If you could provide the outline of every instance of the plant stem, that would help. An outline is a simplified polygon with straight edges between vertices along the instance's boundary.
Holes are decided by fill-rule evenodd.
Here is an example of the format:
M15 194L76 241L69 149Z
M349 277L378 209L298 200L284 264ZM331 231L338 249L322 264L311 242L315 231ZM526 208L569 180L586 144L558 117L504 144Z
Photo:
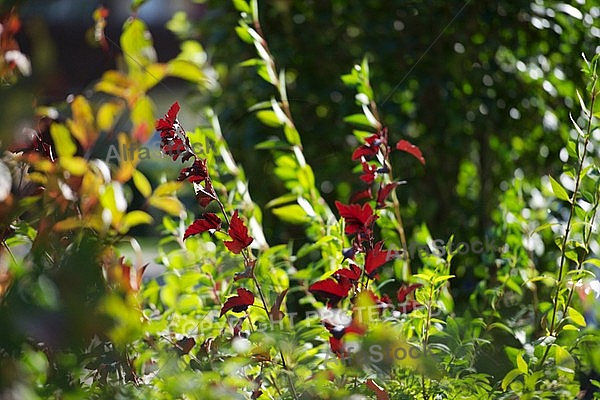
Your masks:
M566 224L565 233L563 237L561 248L561 255L559 265L559 269L557 281L557 287L553 299L553 309L549 332L549 336L557 336L556 315L558 311L559 297L562 286L563 275L565 272L566 254L567 250L566 248L571 230L573 217L575 213L575 206L581 183L581 174L587 154L587 148L591 133L593 118L593 111L597 94L595 91L596 77L594 77L591 90L591 106L588 113L587 130L584 140L582 155L579 159L575 181L575 187L570 200L570 207L569 216ZM547 346L546 350L537 366L541 367L549 354L550 346ZM566 312L572 298L573 288L571 288L568 297L568 299L564 306L564 311ZM577 267L580 269L582 264Z

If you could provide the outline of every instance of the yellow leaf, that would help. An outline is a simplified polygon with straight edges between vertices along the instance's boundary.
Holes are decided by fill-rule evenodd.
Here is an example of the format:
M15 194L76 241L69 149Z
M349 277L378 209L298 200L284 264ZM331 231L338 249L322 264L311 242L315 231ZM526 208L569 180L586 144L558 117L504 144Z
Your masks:
M151 99L147 96L140 96L137 100L133 106L131 113L131 119L134 124L137 125L145 124L153 127L155 119L154 114L154 105Z
M86 150L96 141L98 134L94 127L94 116L91 107L87 101L83 96L76 96L71 105L73 119L68 121L69 128L70 128L73 135Z
M139 210L135 210L126 214L121 222L121 225L119 231L122 233L126 233L131 227L136 226L142 224L149 224L153 222L153 218L147 213L143 211Z
M56 151L59 157L71 157L75 154L77 150L77 146L73 141L71 134L64 124L54 123L50 127L50 133L54 142Z
M133 182L135 186L142 195L147 198L151 195L152 191L151 185L150 183L143 173L138 170L134 170L133 175Z
M88 166L87 162L84 158L80 157L66 157L64 158L59 158L59 162L61 167L76 176L82 176L88 170Z
M170 181L159 185L159 186L154 190L153 197L159 197L167 195L170 195L177 191L181 187L182 183L183 182L178 182Z
M148 66L142 73L142 77L140 81L140 91L147 91L153 87L157 84L163 79L167 72L167 65L163 64L155 63Z
M130 155L131 144L130 140L128 136L125 132L121 132L118 136L118 144L117 151L121 151L125 148L125 154L120 154L120 159L119 168L116 174L114 179L119 182L123 183L129 181L140 159L136 155L137 151L133 151Z
M97 113L96 121L98 130L102 131L106 131L110 129L113 125L116 118L123 108L123 104L115 102L106 102L101 105Z
M169 62L167 72L171 76L180 78L196 83L200 83L206 80L204 73L195 63L185 60L180 59L176 59Z
M83 221L77 217L70 217L60 221L54 225L53 229L57 231L62 231L71 230L82 226L83 225Z
M152 206L162 210L168 213L173 216L179 216L184 211L184 207L182 203L176 198L172 197L151 197L149 201Z

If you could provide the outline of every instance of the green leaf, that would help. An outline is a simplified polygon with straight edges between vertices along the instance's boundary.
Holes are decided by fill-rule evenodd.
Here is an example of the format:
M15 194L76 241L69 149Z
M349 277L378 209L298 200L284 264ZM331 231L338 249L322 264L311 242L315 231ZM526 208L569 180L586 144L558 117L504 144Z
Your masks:
M306 213L302 207L297 204L294 204L285 206L281 207L272 209L273 214L282 220L289 223L299 225L308 222L308 218Z
M597 267L600 268L600 259L595 258L586 259L584 263L588 263Z
M352 124L359 125L359 126L372 128L372 126L368 118L363 114L351 114L353 115L346 116L344 119L345 122Z
M559 371L559 374L563 375L572 376L574 373L575 365L575 361L571 355L564 347L554 344L555 360L557 366Z
M500 322L496 322L489 324L487 328L488 331L493 329L495 328L500 329L508 333L509 335L514 336L514 333L512 329L508 326Z
M291 194L286 194L271 200L267 203L265 207L267 208L271 208L280 206L284 204L296 202L297 198L297 194L289 193Z
M249 14L252 12L250 7L248 3L246 1L242 0L233 0L233 4L236 9L236 10Z
M287 142L292 145L301 145L301 141L300 136L297 130L292 126L286 124L285 126L284 124L284 132Z
M582 327L585 327L586 325L585 319L582 314L578 311L571 307L568 307L568 309L567 313L570 319L576 324Z
M54 148L56 151L59 158L64 157L71 157L77 152L77 147L74 141L70 132L65 125L57 123L53 123L50 127L50 133L55 144Z
M518 355L517 353L516 359L517 369L523 373L523 374L527 374L529 370L528 371L528 366L524 359L523 358L521 353L519 353Z
M506 391L506 390L510 384L511 383L519 376L523 374L522 373L519 369L513 369L506 374L502 381L501 385L503 390Z
M264 61L260 59L254 58L252 58L239 63L239 66L242 67L258 66L263 65L264 67ZM271 103L270 101L266 101L261 103L266 103L269 108Z
M286 150L290 148L289 144L288 144L277 138L278 139L270 139L259 143L254 146L255 149L262 150L268 150L273 149Z
M567 192L562 185L558 182L551 176L549 176L553 192L558 199L570 202L570 199Z
M281 127L283 124L279 119L274 111L270 110L261 110L256 113L257 118L263 123L268 126L275 127Z
M455 277L455 275L440 275L442 276L438 276L433 280L433 284L436 284L440 282L447 281L450 279Z

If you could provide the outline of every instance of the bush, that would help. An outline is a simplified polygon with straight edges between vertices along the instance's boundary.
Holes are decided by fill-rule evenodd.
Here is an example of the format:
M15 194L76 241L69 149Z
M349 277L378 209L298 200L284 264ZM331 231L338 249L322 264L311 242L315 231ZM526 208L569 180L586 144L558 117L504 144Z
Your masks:
M171 60L159 62L146 24L134 15L124 23L120 39L120 69L104 71L91 96L75 95L64 105L38 107L31 141L9 144L0 164L0 239L0 397L5 398L130 398L152 393L152 398L286 398L469 399L598 398L600 363L597 299L600 293L596 210L600 201L598 153L598 54L582 61L582 90L569 94L578 100L567 120L555 123L564 140L547 143L547 150L560 148L561 171L528 176L518 167L491 191L469 180L488 168L465 161L452 166L455 191L468 203L456 206L457 219L470 220L467 211L476 199L488 201L497 193L498 205L483 204L477 220L485 234L463 242L457 232L444 241L430 232L428 224L417 221L421 208L443 200L408 195L419 180L419 172L404 180L407 165L414 169L441 168L437 146L416 146L428 133L413 134L399 128L372 78L368 55L340 77L355 101L345 119L350 143L340 176L353 182L338 181L327 196L311 161L322 138L303 134L288 93L293 76L277 64L255 0L232 2L241 19L232 30L255 55L240 64L256 71L258 94L245 98L257 120L277 134L254 145L270 157L266 171L245 172L209 103L222 96L229 102L228 85L221 86L202 44L188 37L192 31L183 14L176 14L168 26L182 37L181 52ZM2 22L2 83L13 86L28 69L14 37L20 24L14 11ZM149 91L169 77L188 81L206 105L192 110L184 97L158 113ZM108 46L104 31L109 11L101 6L94 14L94 35L102 50ZM548 140L537 136L532 140L511 138L519 157L527 154L527 146ZM414 105L409 84L394 101L408 112ZM513 55L519 51L497 50L498 64L518 68ZM276 189L255 196L255 183L275 182ZM191 110L201 115L204 122L191 129L187 114ZM503 144L488 137L490 147L504 160ZM143 237L141 226L151 225L158 236ZM555 6L572 16L582 12L564 4ZM148 252L157 256L149 268ZM222 78L240 79L222 72Z

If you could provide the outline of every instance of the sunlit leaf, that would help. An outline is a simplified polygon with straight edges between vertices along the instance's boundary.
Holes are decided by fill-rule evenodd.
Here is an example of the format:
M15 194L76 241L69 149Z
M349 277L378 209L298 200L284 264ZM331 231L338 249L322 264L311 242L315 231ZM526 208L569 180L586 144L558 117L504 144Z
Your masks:
M549 176L550 181L553 192L558 199L570 202L570 199L568 194L564 187L551 176Z
M133 173L133 182L135 186L142 195L146 198L150 196L152 192L151 184L143 173L136 169Z
M170 214L170 215L178 217L185 209L183 205L177 198L171 197L162 197L152 196L149 200L150 205L157 208L162 210Z
M77 152L77 147L69 131L65 125L57 123L53 123L50 127L50 133L54 142L56 151L59 158L64 157L72 157Z

